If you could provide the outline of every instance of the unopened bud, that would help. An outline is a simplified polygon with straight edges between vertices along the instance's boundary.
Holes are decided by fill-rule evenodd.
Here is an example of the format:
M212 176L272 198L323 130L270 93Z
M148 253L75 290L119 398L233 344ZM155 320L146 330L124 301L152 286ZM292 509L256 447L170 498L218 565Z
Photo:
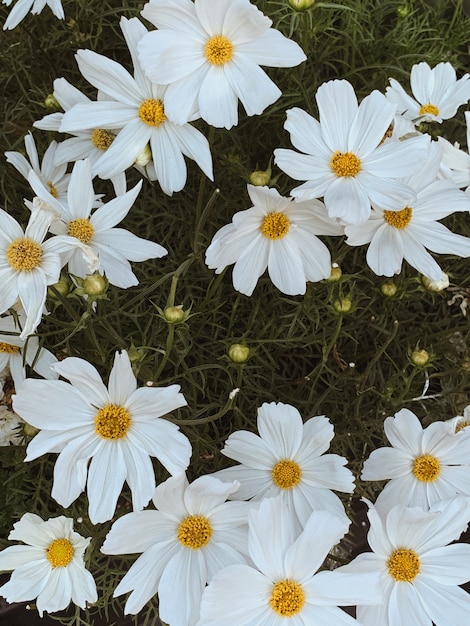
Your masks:
M238 344L233 344L229 347L228 351L228 355L231 360L235 363L243 363L247 361L249 357L250 351L249 347L243 344L236 343Z
M176 305L174 306L169 306L165 308L164 313L164 317L167 322L172 323L178 323L183 321L185 317L185 313L183 309L183 305Z
M411 357L410 357L413 364L417 366L423 366L427 364L429 362L430 358L428 351L427 351L423 349L419 350L415 350L411 353Z
M152 158L152 154L150 148L150 147L147 143L146 145L141 153L136 157L135 164L139 166L144 167L149 163Z
M330 276L326 279L324 280L329 283L333 283L337 282L341 279L342 273L342 271L340 267L337 263L333 263L331 269Z
M407 18L410 12L410 8L406 5L402 5L398 7L397 6L396 12L398 17L401 18Z
M61 108L60 104L57 100L53 94L48 94L45 99L44 102L45 107L52 110L60 110Z
M424 286L430 291L438 292L442 291L448 287L449 287L449 278L447 274L443 272L441 279L437 280L432 280L425 276L422 277L422 281Z
M380 290L382 294L383 295L387 297L393 297L397 292L397 287L395 283L391 281L387 281L381 285Z
M348 297L344 297L339 299L338 299L334 302L333 306L336 312L339 313L343 314L348 313L351 311L352 306L352 302L350 298Z
M294 9L297 11L303 11L308 9L314 4L315 0L289 0L289 5Z
M69 280L66 277L62 278L56 283L48 287L48 296L53 299L58 299L57 292L61 296L66 297L70 291L71 285ZM51 289L52 286L55 289Z
M87 275L83 281L83 288L84 292L87 296L94 297L99 296L105 294L108 288L108 280L102 275L97 272L93 273L95 274Z
M264 171L260 170L256 170L251 173L249 177L249 181L252 185L259 186L268 186L271 179L272 172L270 167L268 170Z

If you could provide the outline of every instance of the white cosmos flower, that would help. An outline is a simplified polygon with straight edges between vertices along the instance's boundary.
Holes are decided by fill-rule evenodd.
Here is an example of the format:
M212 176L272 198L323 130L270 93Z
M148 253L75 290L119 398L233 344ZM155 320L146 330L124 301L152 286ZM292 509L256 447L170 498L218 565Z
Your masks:
M447 62L443 62L432 68L425 62L413 65L410 75L410 85L414 98L410 97L399 83L393 78L389 79L390 85L386 90L386 98L397 106L397 112L416 123L436 121L440 123L445 119L452 118L456 113L459 106L467 102L470 98L470 75L466 74L461 78L457 80L455 69Z
M52 195L60 201L65 200L70 175L66 174L67 164L56 164L55 157L57 152L58 146L57 142L52 141L43 156L42 163L40 163L37 150L33 136L30 132L24 139L25 146L29 161L19 152L9 151L5 152L7 162L13 165L27 181L30 172L34 171L42 182L49 190Z
M23 419L40 430L27 447L26 462L49 452L59 452L55 466L52 497L67 508L87 486L90 519L94 524L112 519L124 481L130 486L134 510L140 510L148 503L155 489L155 476L151 457L156 457L172 475L185 470L191 454L191 444L175 425L160 417L187 404L177 384L162 388L138 388L127 352L116 353L107 389L96 369L85 360L74 357L67 358L53 366L56 372L71 382L27 379L13 401L14 409Z
M138 41L147 31L143 24L136 18L129 20L123 17L121 23L134 62L135 76L131 76L123 66L112 60L89 50L79 50L76 56L80 71L87 80L111 99L75 105L63 115L60 132L75 132L92 127L102 129L122 129L109 147L95 163L94 170L103 179L111 178L133 164L149 142L157 179L163 191L167 194L182 190L186 182L187 172L184 155L196 161L206 175L212 180L212 161L208 142L204 136L189 123L178 125L168 116L165 106L165 87L150 82L136 66L135 49Z
M218 274L228 265L235 263L233 271L233 282L235 289L249 296L253 293L259 277L268 269L269 276L275 286L285 294L293 295L305 293L307 281L317 281L329 277L331 270L331 256L326 246L315 236L320 234L339 235L343 233L343 228L327 216L324 205L318 201L295 202L292 198L284 198L274 189L248 185L248 193L253 204L250 209L236 213L232 219L232 223L221 228L215 235L206 252L206 262L209 268L215 269Z
M52 197L34 174L30 174L30 182L36 193L56 210L61 218L51 225L51 231L57 235L68 235L72 245L63 254L64 264L68 262L68 269L72 274L84 278L90 271L81 248L76 245L85 246L98 257L98 264L93 268L105 275L110 283L121 288L127 288L138 284L138 279L132 271L129 261L143 261L152 258L159 258L167 254L167 250L159 244L140 238L124 229L113 227L125 218L136 199L142 186L142 181L129 191L102 205L92 213L95 196L92 183L91 165L89 159L75 162L70 181L66 203L60 203Z
M58 374L50 368L57 360L51 352L39 346L39 339L35 336L30 336L22 340L19 335L25 323L26 315L22 310L16 315L9 315L0 317L0 371L8 368L14 383L16 391L20 388L26 378L25 365L29 365L35 372L48 379L58 378ZM18 333L17 335L8 333Z
M468 188L470 184L470 156L469 152L470 146L470 112L466 110L465 115L467 130L466 136L467 138L467 152L459 148L458 144L453 145L443 137L438 137L438 142L442 145L443 149L442 163L445 175L451 180L460 188L466 188L467 194L470 190Z
M344 224L360 224L367 220L370 214L370 206L372 201L389 210L397 210L413 199L415 195L411 189L395 179L407 175L418 167L421 155L426 154L428 138L424 137L411 138L406 141L382 141L395 115L395 107L379 91L374 91L359 104L352 86L347 80L333 80L321 85L317 91L316 97L320 118L320 123L300 108L288 109L285 127L290 133L293 145L304 154L285 149L275 149L275 163L293 179L308 181L291 191L292 195L302 200L323 196L330 217L341 219Z
M143 37L138 46L140 61L147 76L155 83L169 85L165 97L165 106L171 119L180 124L189 120L194 110L198 110L205 121L213 126L229 128L238 123L238 99L248 115L260 114L281 96L281 92L259 66L290 67L298 65L307 58L299 46L271 27L272 21L247 0L194 0L152 0L143 7L142 16L158 28Z
M244 556L247 552L247 516L249 504L239 502L225 502L226 498L237 488L237 483L224 483L209 476L202 476L189 485L184 474L169 478L158 486L153 497L153 502L157 510L149 510L124 515L114 523L101 549L106 554L142 553L131 567L114 592L114 597L132 591L126 603L125 612L135 614L157 593L159 597L159 617L172 626L193 626L198 621L201 598L205 585L219 570L230 565L247 562Z
M87 603L97 602L97 593L94 579L85 567L84 554L91 538L86 539L73 530L73 519L62 516L43 521L39 516L31 513L25 513L20 520L14 524L14 528L7 537L24 543L8 547L0 552L0 571L14 571L9 581L0 588L0 594L9 602L35 601L40 617L45 610L50 613L65 609L71 601L84 609Z
M375 508L370 506L368 516L371 524L368 539L372 552L361 554L349 564L338 569L338 573L360 574L366 572L380 574L385 603L380 606L357 606L357 619L364 626L432 626L467 626L470 609L470 595L458 586L470 580L470 545L463 543L448 544L457 539L466 528L470 518L469 498L455 497L434 504L429 511L398 505L392 508L388 514L381 516Z
M249 531L248 546L252 564L234 565L221 570L210 582L204 593L201 606L201 619L197 626L232 626L236 625L257 626L352 626L358 622L340 609L337 605L376 604L381 602L381 591L379 587L379 574L375 572L363 572L353 575L343 574L338 571L318 571L331 549L347 533L348 525L345 519L325 510L314 510L301 533L295 524L290 511L281 498L270 498L261 502L258 509L249 511Z
M225 456L238 461L240 465L221 470L213 474L218 479L231 481L236 480L240 482L240 487L230 498L238 500L252 499L256 500L281 494L293 516L303 526L307 521L312 511L320 508L328 510L347 519L342 502L331 489L351 493L354 489L353 474L344 466L347 462L346 458L333 454L325 454L334 435L333 426L325 416L312 417L303 423L299 412L292 405L274 403L264 403L258 410L257 423L260 436L244 430L234 432L228 438L222 451Z
M393 416L387 417L384 423L385 434L392 447L382 447L373 451L365 462L361 476L361 480L372 481L389 480L377 498L375 505L379 512L387 512L398 503L407 506L418 506L426 510L435 502L457 495L470 496L470 438L465 436L463 432L455 433L448 422L436 421L423 429L417 416L408 409L402 409Z
M430 145L428 157L416 173L404 179L405 183L415 191L416 195L415 199L398 211L390 211L374 204L370 219L363 224L346 226L347 244L354 246L369 244L366 257L367 263L377 275L392 276L400 272L404 260L430 280L439 281L443 276L442 269L428 251L465 257L470 256L470 238L451 232L447 227L437 221L455 212L468 212L470 208L470 197L458 189L452 182L444 180L436 180L442 156L442 145L434 142Z
M61 165L79 160L89 158L93 169L94 165L108 148L114 140L116 133L99 128L89 128L71 133L73 137L66 139L57 145L54 157L54 164ZM64 78L59 78L54 81L54 96L64 110L67 111L77 104L85 104L92 101ZM33 126L44 130L59 131L64 113L57 112L45 116L40 120L34 122ZM110 178L117 196L126 192L126 176L124 170Z
M37 14L41 13L42 9L47 5L58 19L64 19L64 11L60 0L16 0L15 4L8 16L3 27L3 30L12 30L21 22L28 13ZM12 0L3 0L3 4L9 6L12 4Z

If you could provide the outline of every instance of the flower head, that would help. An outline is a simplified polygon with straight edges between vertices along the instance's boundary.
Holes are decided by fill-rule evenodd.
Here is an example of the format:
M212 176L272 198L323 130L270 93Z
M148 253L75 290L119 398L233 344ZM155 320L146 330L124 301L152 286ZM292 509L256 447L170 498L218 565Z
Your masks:
M0 593L9 603L35 600L41 618L45 610L50 613L65 609L71 601L82 608L86 607L87 602L96 602L97 598L96 586L92 576L84 566L84 554L91 538L86 539L73 530L73 519L62 516L43 521L39 516L31 513L25 513L9 535L9 539L21 541L24 545L10 546L0 552L0 571L13 571L11 579L0 588Z
M71 382L27 379L13 400L14 410L30 424L41 429L28 446L26 461L32 460L48 452L60 452L55 465L52 495L63 507L68 507L87 486L90 519L95 523L104 522L113 516L124 481L128 483L131 490L134 510L140 510L148 503L155 489L155 475L150 457L156 457L171 474L186 470L191 453L191 446L187 438L179 432L179 427L160 417L187 404L177 385L161 388L138 388L127 353L116 353L107 389L95 368L82 358L69 357L56 364L53 370Z
M8 16L3 27L3 30L12 30L20 23L29 12L33 14L39 14L46 5L49 6L54 15L59 19L64 19L64 11L60 0L16 0L15 5ZM3 0L3 4L10 6L13 0Z

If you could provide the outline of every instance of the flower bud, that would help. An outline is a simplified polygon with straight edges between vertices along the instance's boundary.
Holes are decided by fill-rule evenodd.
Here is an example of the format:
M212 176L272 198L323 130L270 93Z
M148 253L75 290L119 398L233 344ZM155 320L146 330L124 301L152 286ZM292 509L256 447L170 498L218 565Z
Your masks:
M405 5L400 5L402 6L398 6L396 10L396 13L399 18L405 18L409 16L410 10L409 6Z
M182 322L185 318L185 313L183 309L183 305L176 305L174 306L170 306L166 307L163 313L166 321L174 324Z
M290 5L294 10L299 11L303 11L308 9L312 7L315 1L316 0L288 0Z
M387 297L393 297L397 292L397 288L396 284L392 281L387 281L381 285L380 290L382 294L383 295Z
M333 263L331 269L330 276L326 279L324 280L328 283L333 283L337 282L341 279L342 273L342 271L340 267L337 263Z
M108 281L105 276L102 275L97 272L93 273L95 274L87 275L83 281L83 285L82 285L84 292L87 296L94 297L100 296L106 293L108 286Z
M415 350L412 352L410 357L413 364L419 367L421 367L425 365L429 362L430 358L430 354L426 350L423 349L419 350Z
M47 109L56 110L60 110L61 106L53 94L48 94L44 100L44 104Z
M423 284L427 290L431 291L438 292L442 291L448 287L449 287L449 278L447 274L443 272L441 279L437 280L432 280L425 276L422 277Z
M146 145L141 153L136 157L135 164L139 166L144 167L149 163L152 158L152 155L149 144L146 144Z
M348 297L342 297L342 298L335 300L334 305L333 303L334 310L338 313L345 314L350 312L352 307L352 302L350 298Z
M236 343L231 345L228 350L228 355L231 360L235 363L243 363L247 361L249 357L250 353L249 347L243 344Z
M260 170L256 170L251 173L249 177L249 181L252 185L259 186L268 186L270 182L272 172L271 168L267 168L269 169L265 171Z
M59 298L53 290L49 287L54 287L55 289L61 296L66 297L70 291L71 285L69 280L65 277L61 277L59 281L48 287L47 293L50 298L55 299Z

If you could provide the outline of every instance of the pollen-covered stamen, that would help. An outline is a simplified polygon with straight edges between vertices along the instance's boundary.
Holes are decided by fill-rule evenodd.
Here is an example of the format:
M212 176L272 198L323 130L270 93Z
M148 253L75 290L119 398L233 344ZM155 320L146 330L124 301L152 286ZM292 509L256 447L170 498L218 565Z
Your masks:
M393 552L387 562L388 571L391 577L400 582L412 582L420 572L420 561L418 555L413 550L409 549L399 548Z
M435 457L429 454L425 454L414 458L412 470L415 477L422 482L432 482L437 479L440 474L440 461Z
M427 104L421 106L420 110L419 111L419 116L422 116L428 114L435 116L439 116L439 108L431 103L427 103Z
M413 211L411 207L405 207L403 210L397 211L384 210L383 216L386 222L393 227L401 230L407 227L411 220Z
M210 38L206 43L204 53L207 60L214 65L222 65L230 61L233 56L233 43L223 35L217 35Z
M178 539L182 545L193 550L197 550L207 545L211 539L212 533L212 527L209 520L205 517L201 515L190 515L183 519L178 527L177 536Z
M163 102L158 99L146 99L140 106L138 112L139 117L145 124L156 127L160 126L166 119Z
M271 213L268 213L264 218L261 224L260 229L262 233L266 238L274 240L283 238L289 231L290 227L290 221L288 217L281 212L275 212Z
M456 433L464 429L469 426L470 426L470 422L468 421L460 421L462 422L458 422L455 427L455 431Z
M53 568L60 567L65 567L72 561L75 550L73 546L69 540L64 538L53 540L46 549L46 557L52 566Z
M361 170L361 161L354 153L350 152L342 153L344 152L336 151L332 156L330 160L330 167L334 174L339 177L352 177L357 175Z
M30 271L38 267L41 263L43 252L41 245L29 238L18 238L10 243L6 250L6 260L13 269L17 271Z
M47 184L49 188L50 194L55 198L59 197L58 196L58 193L56 188L52 181L48 181Z
M90 139L94 146L100 150L105 151L109 148L114 140L115 136L108 131L103 129L98 128L93 130Z
M89 243L92 238L94 234L94 228L88 219L82 218L78 218L68 223L67 234L78 239L85 244Z
M273 586L269 603L274 612L281 617L291 617L299 613L302 609L305 603L305 593L301 585L298 583L289 579L286 579L276 582Z
M20 349L20 348L4 342L0 342L0 353L13 354L18 353Z
M131 415L124 407L112 404L108 404L99 410L94 419L95 423L95 431L102 439L115 440L125 437L132 422Z
M289 489L297 485L301 481L302 473L300 466L294 461L286 459L284 460L280 460L272 469L272 478L274 483L282 490Z

